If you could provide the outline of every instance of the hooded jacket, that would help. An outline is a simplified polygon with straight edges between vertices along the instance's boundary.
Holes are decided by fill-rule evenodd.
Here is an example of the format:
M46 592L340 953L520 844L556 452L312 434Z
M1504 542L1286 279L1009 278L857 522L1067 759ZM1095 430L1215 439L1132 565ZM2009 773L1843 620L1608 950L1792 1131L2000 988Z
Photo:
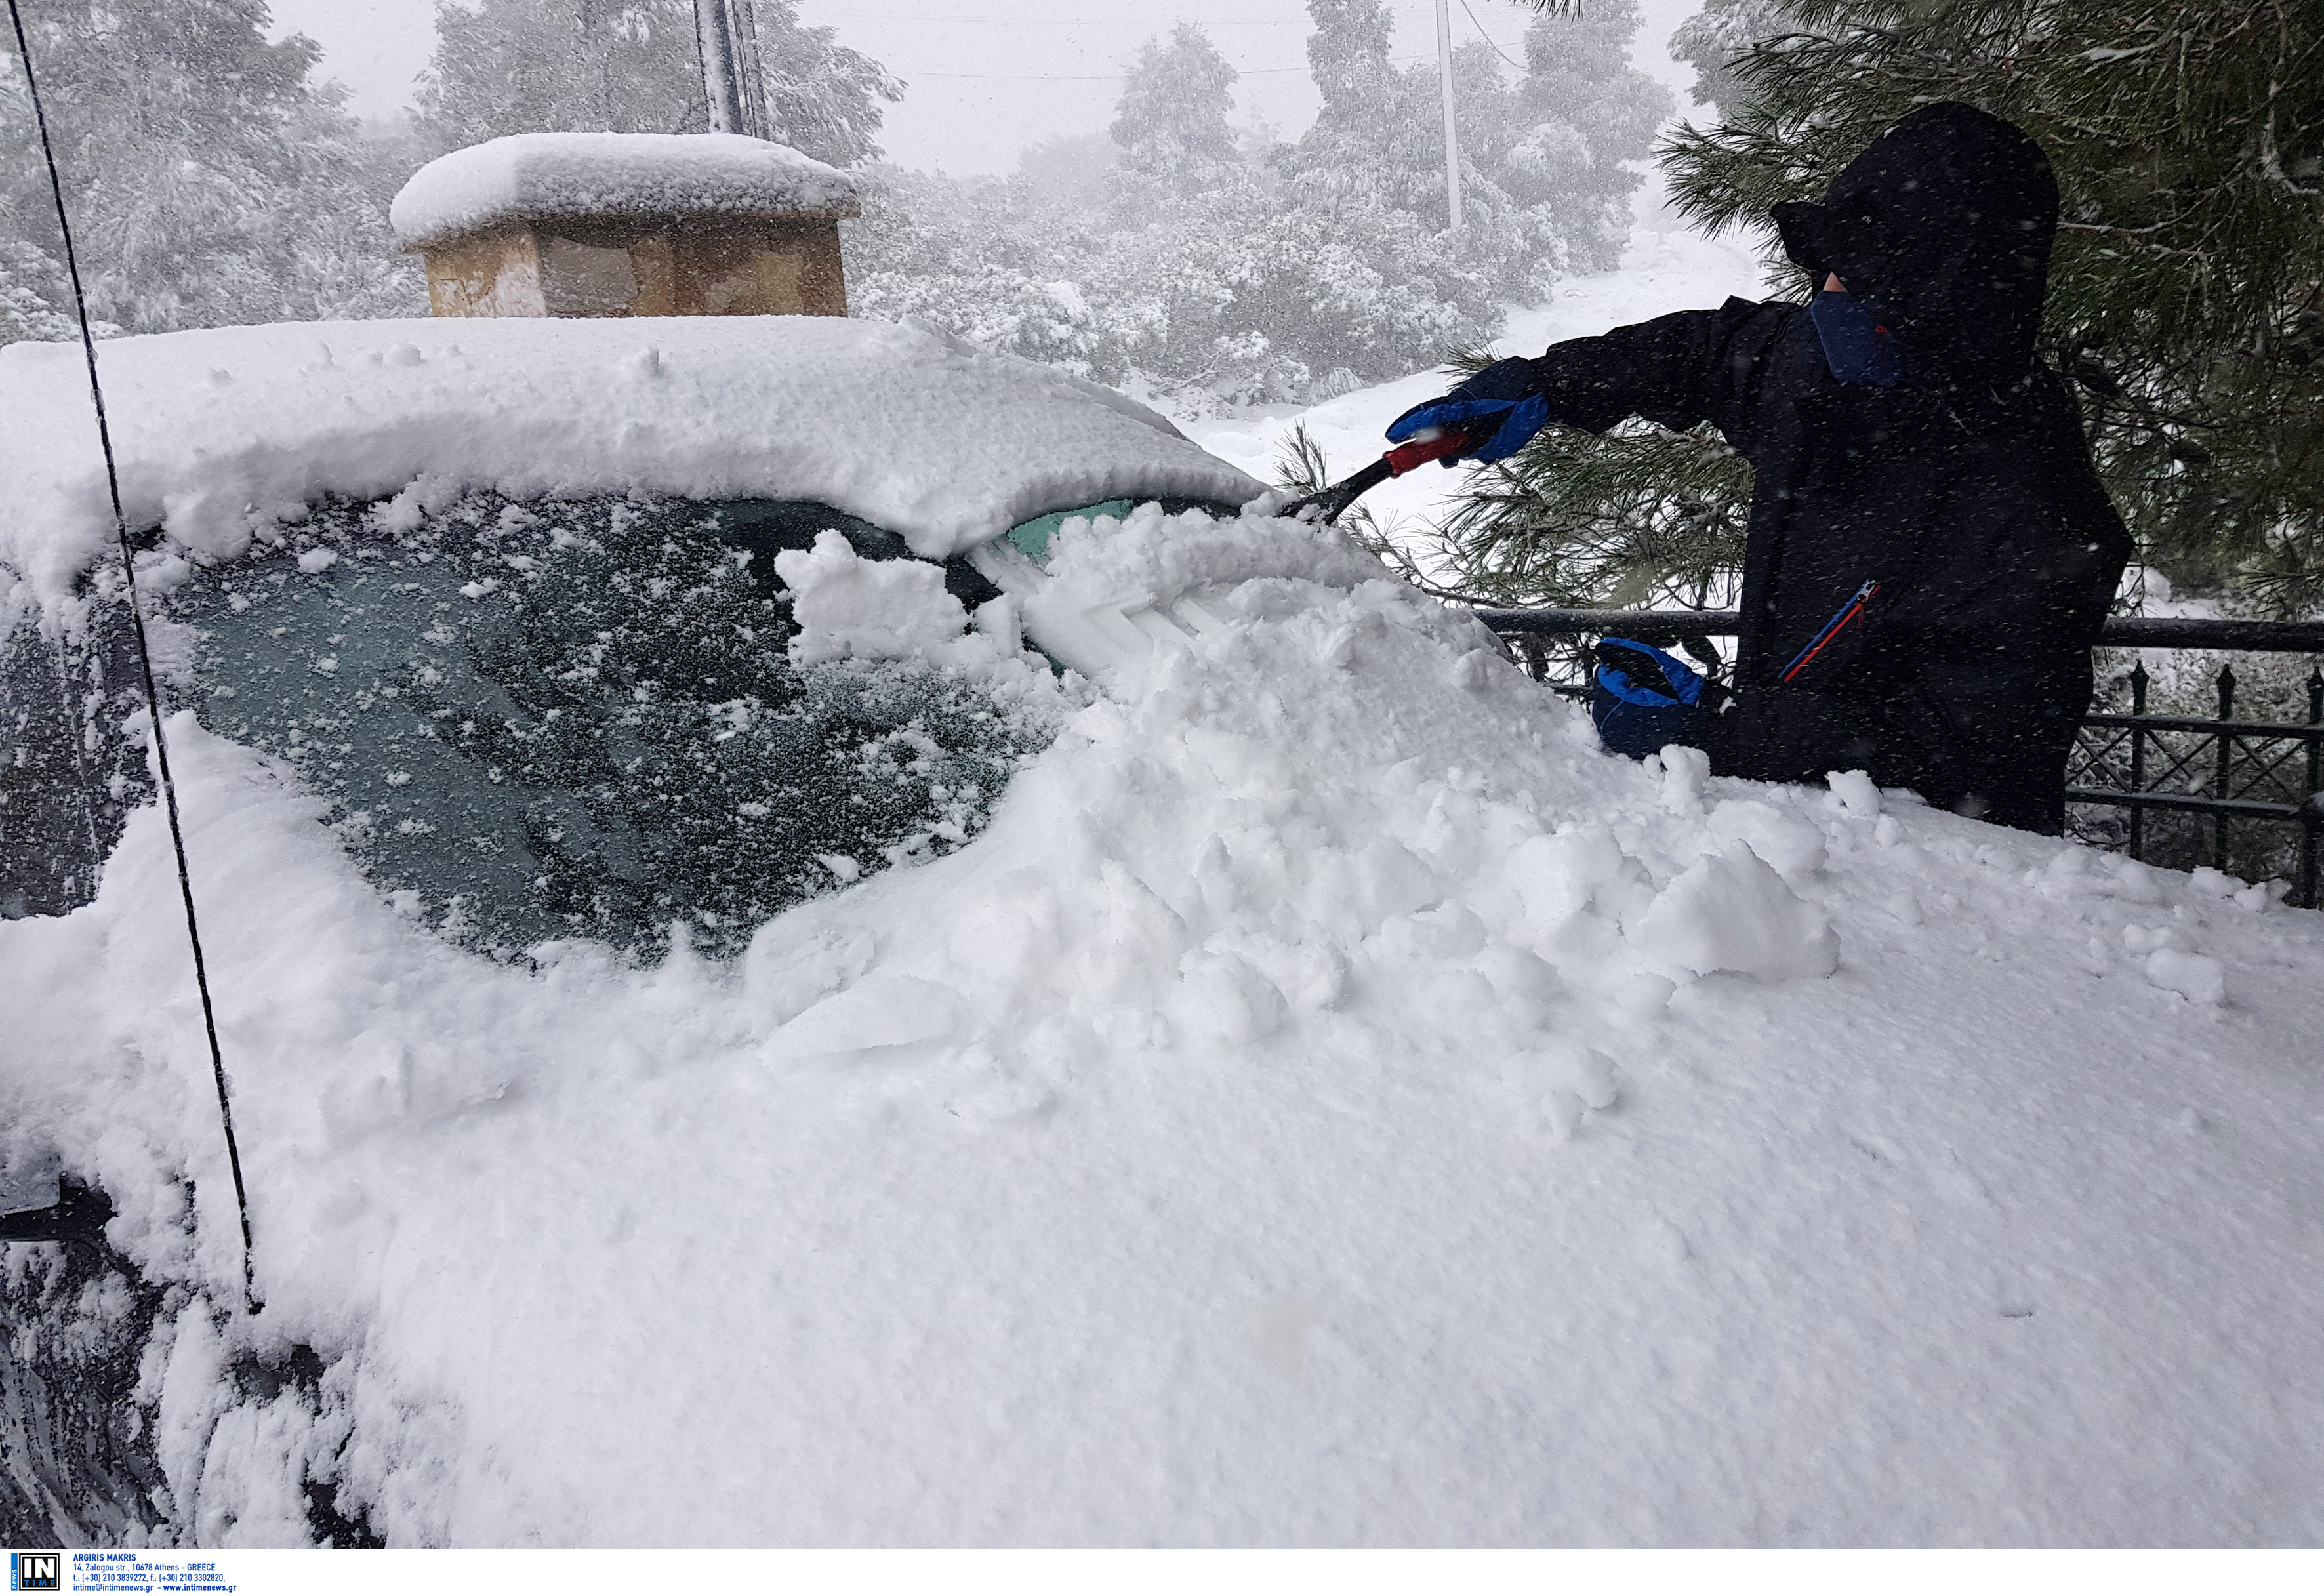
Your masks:
M1718 311L1681 313L1552 346L1541 358L1504 362L1473 378L1479 397L1545 395L1552 420L1599 432L1634 414L1677 430L1711 421L1757 471L1739 602L1741 623L1732 703L1695 726L1718 773L1807 781L1833 770L1866 770L1879 785L1913 788L1932 803L2034 831L2061 830L2064 761L2091 691L2090 653L2131 549L2126 532L2096 477L2070 396L2034 355L2059 201L2048 161L2018 128L1971 107L1949 102L1923 107L1895 125L1839 175L1822 203L1777 206L1773 214L1789 255L1821 284L1830 272L1891 312L1905 366L1895 387L1843 384L1834 377L1806 307L1730 300Z

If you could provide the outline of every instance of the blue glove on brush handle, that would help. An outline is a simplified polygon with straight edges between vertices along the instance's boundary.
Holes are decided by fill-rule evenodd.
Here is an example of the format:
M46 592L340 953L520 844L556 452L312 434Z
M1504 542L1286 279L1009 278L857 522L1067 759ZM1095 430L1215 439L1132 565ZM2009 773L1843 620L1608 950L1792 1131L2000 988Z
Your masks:
M1390 424L1385 436L1397 444L1426 429L1460 428L1474 435L1490 430L1482 445L1465 457L1480 463L1491 463L1514 453L1540 430L1549 418L1547 396L1529 391L1532 362L1513 357L1483 369L1442 398L1410 409ZM1450 467L1456 458L1448 455L1441 463Z

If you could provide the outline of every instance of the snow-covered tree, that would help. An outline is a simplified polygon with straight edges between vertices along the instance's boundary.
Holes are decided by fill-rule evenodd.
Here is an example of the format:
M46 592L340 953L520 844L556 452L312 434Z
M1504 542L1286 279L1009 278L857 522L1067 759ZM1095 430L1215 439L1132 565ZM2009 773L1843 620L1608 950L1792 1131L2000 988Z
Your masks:
M1414 104L1406 80L1392 62L1393 18L1385 0L1307 0L1314 28L1305 44L1310 73L1323 101L1315 120L1299 140L1282 152L1279 162L1303 202L1328 207L1365 202L1413 211L1431 197L1425 171L1432 153L1439 166L1435 199L1440 226L1447 220L1442 198L1441 148L1431 137L1425 106Z
M1631 165L1649 153L1654 130L1671 109L1667 91L1628 64L1627 49L1641 21L1635 0L1600 0L1576 14L1542 16L1527 30L1525 71L1513 80L1493 46L1471 41L1453 51L1454 103L1461 146L1465 235L1457 245L1465 263L1491 275L1509 298L1536 298L1560 270L1610 268L1628 232L1628 200L1642 179ZM1391 19L1382 0L1311 0L1310 67L1324 102L1314 125L1281 159L1301 200L1328 207L1375 204L1406 212L1437 228L1448 222L1440 75L1434 62L1398 69L1393 62Z
M60 309L51 296L61 299L66 274L60 264L23 238L0 238L0 345L25 340L60 341L78 336L68 310Z
M1732 115L1745 99L1745 85L1733 67L1756 46L1792 30L1793 25L1782 0L1705 0L1701 10L1676 27L1668 47L1672 59L1690 64L1696 72L1692 96L1697 103L1711 107L1722 120Z
M1517 206L1546 214L1575 271L1613 269L1630 231L1630 198L1644 177L1633 165L1649 155L1655 132L1674 107L1664 87L1628 64L1628 49L1642 21L1637 0L1594 0L1575 15L1538 19L1525 38L1526 70L1512 98L1508 142L1497 150L1489 175Z
M852 300L860 314L922 317L975 340L1157 392L1183 409L1216 402L1310 401L1429 365L1499 331L1506 300L1537 297L1569 258L1607 259L1627 230L1615 214L1638 178L1620 163L1639 157L1667 98L1620 56L1638 21L1634 0L1605 0L1587 25L1549 17L1535 69L1514 81L1489 45L1471 43L1455 53L1455 92L1464 142L1464 227L1448 231L1440 91L1434 69L1396 67L1391 14L1381 0L1311 0L1310 64L1324 104L1315 125L1294 145L1268 145L1228 123L1234 72L1199 29L1185 24L1144 46L1127 80L1111 134L1120 157L1095 207L1096 182L1064 183L1045 155L1038 177L965 182L884 171L862 220L846 230ZM1578 142L1563 167L1536 152L1553 134Z
M460 147L504 134L542 131L693 132L707 126L694 4L685 0L438 0L438 48L416 97L422 127L438 149ZM876 61L836 43L832 28L801 26L795 0L757 0L752 7L771 136L821 160L849 167L877 157L881 102L899 99L902 88Z
M772 137L815 158L845 168L876 160L881 152L874 138L883 120L882 102L899 101L905 87L875 60L837 42L833 27L801 25L795 0L753 0L761 65Z
M1233 71L1196 28L1149 42L1129 78L1111 133L1120 156L1095 208L1088 189L1059 184L1054 172L1002 182L887 173L847 236L852 300L860 314L921 317L976 341L1168 397L1178 406L1314 399L1435 363L1449 346L1491 336L1502 314L1493 274L1477 268L1436 222L1360 193L1302 198L1261 150L1257 160L1227 120Z
M274 319L404 313L421 304L418 272L396 250L385 223L385 202L402 174L387 169L343 111L344 89L312 78L319 49L301 34L269 42L267 8L258 0L173 0L169 5L116 6L88 0L27 0L24 12L94 314L137 331ZM40 336L69 306L59 265L63 254L20 69L10 51L0 60L0 135L19 156L0 169L0 277L11 307L4 329L12 336Z
M1128 78L1109 134L1123 151L1122 166L1177 193L1201 190L1222 182L1225 169L1240 164L1240 152L1228 117L1232 106L1231 88L1239 75L1198 25L1181 23L1167 42L1148 39Z
M703 97L692 0L483 0L475 5L439 0L435 13L438 46L415 97L421 126L439 148L456 148L510 134L540 131L674 132L702 115Z

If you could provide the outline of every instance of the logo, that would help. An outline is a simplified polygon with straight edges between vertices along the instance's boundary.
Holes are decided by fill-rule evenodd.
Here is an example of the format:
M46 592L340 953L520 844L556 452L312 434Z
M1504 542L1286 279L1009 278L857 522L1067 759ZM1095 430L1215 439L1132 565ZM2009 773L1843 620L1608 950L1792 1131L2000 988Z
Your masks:
M13 1553L10 1559L10 1590L20 1591L60 1591L62 1588L60 1578L61 1554L58 1552Z

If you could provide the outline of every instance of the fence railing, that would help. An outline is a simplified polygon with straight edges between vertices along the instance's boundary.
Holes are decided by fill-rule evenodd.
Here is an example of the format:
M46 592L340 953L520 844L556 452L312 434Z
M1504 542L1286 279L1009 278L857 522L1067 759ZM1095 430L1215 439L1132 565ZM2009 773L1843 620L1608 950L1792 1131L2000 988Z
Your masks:
M2319 908L2319 834L2324 834L2324 663L2309 671L2305 723L2238 720L2235 715L2238 680L2230 664L2217 673L2217 716L2148 715L2149 676L2141 660L2129 673L2130 713L2087 713L2067 770L2067 804L2120 813L2127 823L2079 827L2085 839L2144 859L2159 842L2149 816L2189 816L2209 837L2170 837L2173 863L2200 852L2222 872L2236 861L2269 875L2279 853L2292 881L2292 902ZM1694 642L1738 632L1737 612L1568 609L1478 609L1477 617L1511 645L1536 679L1548 679L1550 638L1618 635L1659 645ZM2324 623L2149 617L2113 617L2105 623L2098 646L2324 655ZM2275 828L2276 848L2231 848L2255 825ZM1559 688L1578 696L1585 690L1578 681Z

